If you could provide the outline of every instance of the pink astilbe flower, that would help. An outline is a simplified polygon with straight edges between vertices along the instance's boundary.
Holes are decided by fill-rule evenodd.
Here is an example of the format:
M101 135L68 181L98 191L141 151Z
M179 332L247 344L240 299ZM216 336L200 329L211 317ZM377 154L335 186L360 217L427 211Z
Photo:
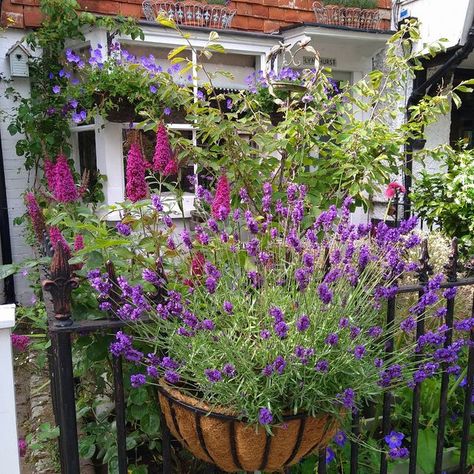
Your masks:
M174 158L169 139L166 127L162 122L158 127L156 137L156 142L154 154L153 159L153 170L160 173L165 174L167 167L174 166L169 164L174 163L176 167L176 173L177 171L177 164ZM173 173L170 173L171 169L168 169L168 175Z
M143 157L139 146L137 143L133 143L130 148L128 154L126 170L126 177L127 181L126 188L126 196L130 201L135 202L145 198L148 193L148 188L145 176L147 164Z
M225 220L228 216L230 212L230 185L227 178L225 174L224 174L219 177L217 184L215 196L211 205L212 216L218 220Z
M402 185L396 182L390 182L385 192L385 196L389 199L392 199L397 193L397 192L401 193L405 193L406 191L405 187Z
M82 235L80 234L79 234L75 236L74 243L74 252L78 252L78 251L83 249L84 247L84 239Z
M62 246L68 256L70 256L71 251L67 242L63 236L60 230L56 227L50 227L49 231L49 235L52 248L55 250L59 247L57 246Z
M45 228L45 224L43 215L35 196L32 192L28 192L25 196L25 200L27 211L32 223L36 237L40 242L42 241Z
M66 203L75 201L80 197L70 168L66 156L62 155L58 155L55 165L45 165L45 170L47 178L49 189L56 201Z

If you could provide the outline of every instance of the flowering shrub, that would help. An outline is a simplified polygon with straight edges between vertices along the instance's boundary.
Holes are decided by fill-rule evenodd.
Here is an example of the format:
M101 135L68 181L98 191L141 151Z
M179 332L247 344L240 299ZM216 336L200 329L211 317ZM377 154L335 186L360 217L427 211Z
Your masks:
M334 206L322 213L307 227L302 225L308 205L306 187L288 185L285 202L274 197L272 186L267 182L262 190L264 214L253 214L246 204L228 213L229 199L224 192L216 193L220 211L192 234L185 230L175 248L181 258L164 261L167 272L157 272L155 268L144 268L141 278L120 276L115 290L120 295L116 311L117 317L131 322L134 336L119 331L109 350L138 365L131 385L138 388L147 382L157 383L160 378L192 394L197 394L212 405L224 405L249 422L269 425L277 423L285 413L305 412L311 414L326 412L337 416L356 407L362 398L369 399L388 387L410 384L435 374L441 361L453 359L438 348L444 341L445 326L441 326L416 342L411 336L413 329L409 318L401 324L407 334L405 346L393 354L386 353L386 342L398 328L385 329L383 301L395 294L397 281L403 275L418 268L415 263L406 260L406 250L417 245L419 240L413 230L417 221L413 218L402 223L400 229L391 229L381 222L372 238L370 225L352 225L349 220L351 199L347 198L339 212ZM410 310L412 315L424 314L441 300L437 293L442 277L436 276L427 286L424 298ZM99 293L104 309L111 310L112 284L99 269L89 273L89 281ZM416 371L409 362L414 353L425 351L426 363ZM455 354L464 346L460 340L447 352ZM150 296L158 291L165 295L158 301ZM146 316L148 323L139 323ZM146 288L155 288L152 294Z

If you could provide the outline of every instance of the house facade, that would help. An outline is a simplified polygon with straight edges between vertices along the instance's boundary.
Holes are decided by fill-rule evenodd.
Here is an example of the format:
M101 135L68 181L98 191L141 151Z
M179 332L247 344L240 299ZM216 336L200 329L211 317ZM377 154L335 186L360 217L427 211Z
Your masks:
M375 67L387 41L401 18L409 16L419 18L422 24L423 39L430 40L448 36L448 51L442 59L426 65L426 77L417 78L421 85L453 55L469 41L469 30L474 10L474 1L460 0L452 19L447 21L442 9L443 0L408 0L402 1L378 0L378 8L372 17L358 23L354 18L338 20L330 16L319 3L308 0L235 0L228 5L223 17L218 7L212 6L221 16L216 20L221 43L227 53L215 55L206 67L210 70L226 70L232 73L234 79L222 78L214 85L223 89L239 89L247 87L245 78L263 68L268 52L281 42L294 43L309 37L312 45L320 54L321 63L330 67L336 80L354 82L363 77ZM118 38L123 47L136 56L153 54L158 64L166 68L168 52L182 43L182 39L176 32L158 25L153 19L158 3L164 4L167 12L179 5L181 14L192 17L193 26L182 25L191 35L191 42L198 49L206 44L211 29L209 21L203 24L202 10L196 9L196 2L164 2L132 0L81 0L81 9L97 14L132 16L139 19L145 36L143 41ZM107 176L104 190L107 204L123 201L125 184L123 160L124 152L124 131L129 124L113 123L98 119L93 125L71 125L73 152L72 156L79 172L84 162L93 162L99 171ZM3 263L18 262L28 256L30 251L23 239L20 226L13 225L13 220L24 213L22 193L31 186L30 177L22 168L22 159L15 154L16 136L9 136L8 117L0 125L1 143L0 194L2 259ZM24 96L28 96L31 86L29 78L12 71L11 56L20 52L16 49L25 33L41 24L41 14L37 0L4 0L1 4L2 23L9 26L2 34L0 45L0 74ZM458 115L444 117L426 133L430 144L435 141L448 142L456 136L465 137L469 135L469 106ZM0 291L0 301L15 299L27 304L31 297L27 291L27 281L20 275L7 282L4 291ZM85 43L70 45L76 49L94 48L99 44L107 44L107 33L99 28L87 32ZM458 77L466 77L474 66L473 56L468 54L455 68ZM0 108L7 117L14 106L4 95L5 81L1 81ZM196 134L190 125L178 121L169 125L192 137ZM194 196L191 191L185 194L185 212L187 216L192 209ZM298 59L303 68L307 59L303 55ZM408 83L406 94L408 99L413 87ZM461 124L457 131L452 131L452 123ZM432 23L432 15L436 11L436 24ZM182 10L189 4L194 10ZM200 78L195 87L197 93Z

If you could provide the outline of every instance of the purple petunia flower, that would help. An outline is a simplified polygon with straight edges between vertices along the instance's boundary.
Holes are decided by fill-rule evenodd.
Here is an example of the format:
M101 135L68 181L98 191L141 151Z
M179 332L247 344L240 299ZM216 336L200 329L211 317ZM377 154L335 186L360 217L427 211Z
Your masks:
M259 411L259 423L263 425L267 425L272 423L273 421L273 416L271 412L268 408L261 408Z

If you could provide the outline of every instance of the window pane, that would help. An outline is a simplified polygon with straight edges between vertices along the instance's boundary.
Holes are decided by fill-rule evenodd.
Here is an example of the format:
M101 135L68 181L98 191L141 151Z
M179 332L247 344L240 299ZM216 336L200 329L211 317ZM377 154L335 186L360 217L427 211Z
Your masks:
M90 175L90 181L89 188L93 189L97 182L97 161L96 152L95 131L93 130L78 132L78 146L80 169L81 177L85 170L89 171Z

